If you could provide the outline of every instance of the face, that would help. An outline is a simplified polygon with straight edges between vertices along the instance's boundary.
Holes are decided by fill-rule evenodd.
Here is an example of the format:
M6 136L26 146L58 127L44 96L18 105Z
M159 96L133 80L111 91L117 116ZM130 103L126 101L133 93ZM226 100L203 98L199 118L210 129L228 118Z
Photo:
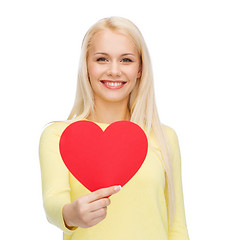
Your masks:
M137 79L141 77L140 57L136 47L132 40L126 36L109 30L102 30L94 35L91 46L88 53L87 65L88 69L88 74L92 88L94 93L95 101L120 102L128 102L129 96L135 86Z

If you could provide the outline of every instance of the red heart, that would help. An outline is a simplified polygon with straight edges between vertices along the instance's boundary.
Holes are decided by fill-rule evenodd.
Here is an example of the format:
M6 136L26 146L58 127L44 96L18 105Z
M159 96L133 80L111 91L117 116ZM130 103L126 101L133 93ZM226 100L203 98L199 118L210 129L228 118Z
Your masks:
M61 157L66 166L75 178L80 182L88 189L93 192L98 189L118 185L124 186L136 173L144 162L148 148L148 141L144 132L141 127L134 123L129 121L117 121L111 124L103 131L98 125L91 121L81 120L70 124L62 133L59 144Z

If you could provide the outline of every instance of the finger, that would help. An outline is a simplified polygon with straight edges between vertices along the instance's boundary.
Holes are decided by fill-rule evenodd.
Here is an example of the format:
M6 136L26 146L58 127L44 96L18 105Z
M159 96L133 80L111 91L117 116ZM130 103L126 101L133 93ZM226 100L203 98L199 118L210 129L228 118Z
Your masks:
M103 188L95 191L90 194L89 195L89 199L88 197L89 202L95 201L102 198L107 197L110 195L112 195L118 192L118 190L119 192L121 188L120 184L119 186L114 186L106 188Z
M105 208L102 208L93 212L91 212L91 221L92 221L97 218L102 218L102 219L106 217L107 213L107 207L103 207Z
M102 208L109 206L111 202L109 198L104 198L97 200L90 203L89 204L89 211L95 211Z
M101 216L103 217L98 217L93 219L91 222L91 226L93 226L97 224L103 220L104 220L106 216Z
M103 209L106 213L107 211L107 206L102 208L101 209ZM99 211L100 209L98 209L94 211L91 211L91 213L94 213Z
M89 219L91 219L90 222L94 221L92 220L96 218L101 218L106 216L107 212L107 208L102 208L100 209L99 209L95 211L90 213L89 215Z

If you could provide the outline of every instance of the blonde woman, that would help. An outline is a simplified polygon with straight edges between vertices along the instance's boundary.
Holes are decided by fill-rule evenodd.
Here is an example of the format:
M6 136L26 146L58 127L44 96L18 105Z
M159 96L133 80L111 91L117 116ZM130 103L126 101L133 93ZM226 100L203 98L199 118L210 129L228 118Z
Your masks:
M155 102L153 79L150 57L144 40L138 28L129 20L119 17L111 17L100 20L89 29L83 40L80 61L75 103L67 120L54 122L46 127L41 136L39 150L42 177L43 199L45 211L49 221L63 230L63 239L74 240L165 240L185 240L189 239L186 225L181 176L181 163L178 139L174 130L160 122ZM113 122L121 120L127 120L138 124L145 132L148 139L149 149L144 163L136 174L123 188L116 186L100 189L94 192L88 190L69 173L61 158L59 151L59 141L61 134L68 125L79 120L92 121L104 130Z

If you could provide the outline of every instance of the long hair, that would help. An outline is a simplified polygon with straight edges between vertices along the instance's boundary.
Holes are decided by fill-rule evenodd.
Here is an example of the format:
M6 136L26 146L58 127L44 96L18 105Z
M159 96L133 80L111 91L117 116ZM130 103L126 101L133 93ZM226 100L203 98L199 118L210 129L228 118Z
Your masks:
M83 39L79 65L77 87L75 101L68 119L69 121L87 118L90 113L94 114L94 95L88 78L87 61L89 49L90 49L93 37L96 33L102 30L109 29L115 32L124 34L125 35L133 40L139 53L142 71L140 79L137 79L135 87L130 94L128 105L131 117L129 120L139 125L145 132L147 136L151 135L155 140L157 146L149 142L149 146L158 156L161 161L166 173L167 181L167 188L169 221L169 225L172 224L175 212L175 205L174 188L172 172L171 159L169 148L163 126L160 121L157 110L155 99L152 66L148 50L146 44L140 31L132 22L127 19L119 17L111 17L109 18L105 18L100 20L89 29Z

